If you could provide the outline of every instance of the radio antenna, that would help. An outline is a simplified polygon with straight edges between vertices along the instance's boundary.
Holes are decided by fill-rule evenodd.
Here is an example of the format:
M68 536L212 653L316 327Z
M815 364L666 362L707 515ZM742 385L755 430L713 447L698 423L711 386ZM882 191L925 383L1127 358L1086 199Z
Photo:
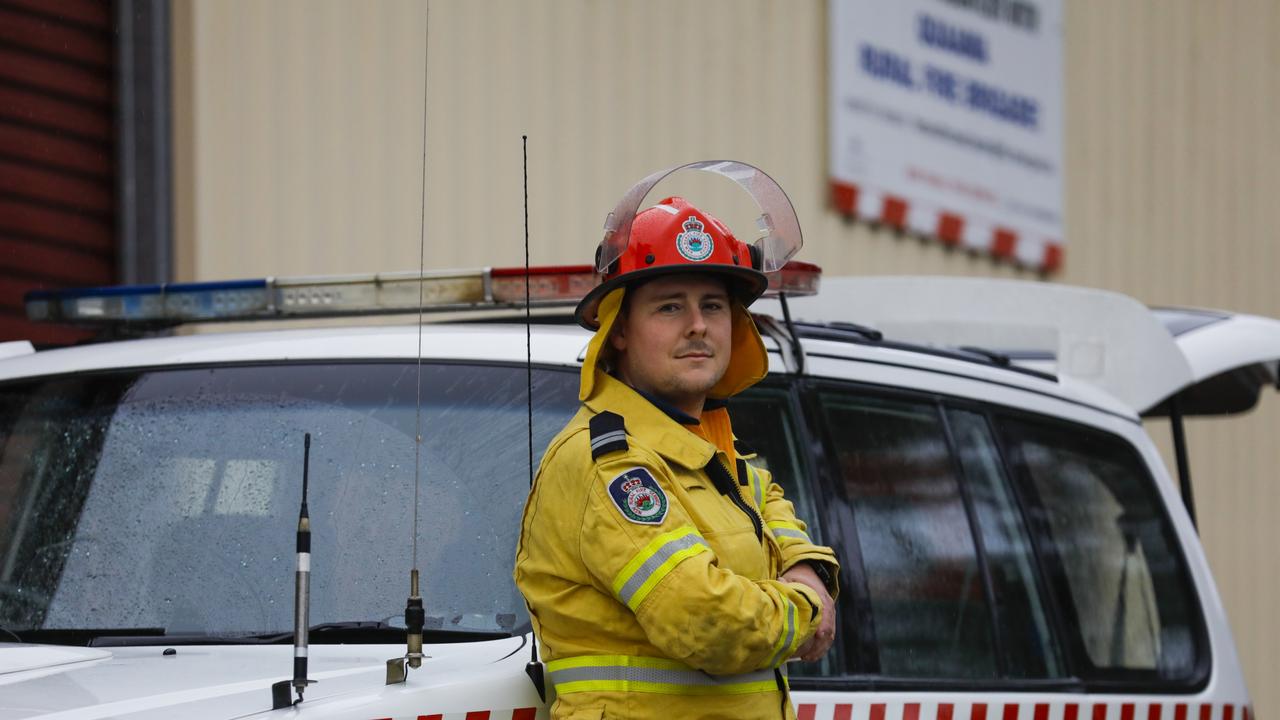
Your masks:
M422 387L422 337L425 261L425 215L427 160L427 119L429 76L429 0L424 3L424 74L422 104L422 148L420 204L419 277L416 371L414 492L412 534L412 562L410 576L410 592L405 611L407 655L387 661L387 684L403 682L407 676L406 666L416 669L422 665L423 630L425 623L425 611L420 589L420 575L418 563L419 523L419 503L421 480L422 418L421 403Z
M528 179L527 135L522 135L524 205L524 248L526 331L527 411L529 482L531 489L534 481L533 458L533 436L532 423L533 419L532 398L531 332L530 248L529 233Z
M529 486L533 487L534 479L533 456L533 423L531 340L530 242L529 235L528 171L527 135L522 136L524 207L524 249L525 273L526 349L527 406L528 462ZM536 633L531 630L532 646L530 662L526 665L526 672L532 681L542 701L546 702L546 695L544 669L538 658Z
M278 710L302 702L305 687L316 682L308 679L309 631L309 605L311 542L311 530L307 500L309 479L309 456L311 441L311 433L305 433L302 495L296 537L296 548L297 560L295 590L294 636L294 658L293 679L276 682L272 687L274 709ZM291 687L297 695L296 703L290 700Z

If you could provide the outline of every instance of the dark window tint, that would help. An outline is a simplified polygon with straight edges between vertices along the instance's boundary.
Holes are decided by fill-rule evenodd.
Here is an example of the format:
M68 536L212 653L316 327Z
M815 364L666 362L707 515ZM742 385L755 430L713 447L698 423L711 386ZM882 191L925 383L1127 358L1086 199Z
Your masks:
M735 434L758 454L749 462L771 472L773 481L783 489L785 499L793 504L796 517L806 523L809 536L817 543L827 543L814 499L812 478L808 476L808 466L803 462L795 415L787 390L758 386L735 398L730 406ZM839 648L837 644L823 659L815 663L796 663L789 666L789 675L797 677L833 675L839 665Z
M948 417L980 532L999 622L997 627L1006 655L1006 674L1013 678L1061 677L1065 672L1051 630L1050 617L1037 590L1036 560L1020 511L1006 477L998 450L984 416L972 411L949 410Z
M751 464L769 471L774 482L782 487L786 499L793 503L796 515L808 525L808 533L815 542L824 542L824 536L814 502L812 483L802 462L794 413L785 390L757 387L734 399L731 408L735 435L744 441L756 454Z
M1177 550L1174 532L1162 509L1152 481L1135 450L1118 438L1085 428L1055 423L1006 419L1000 423L1023 473L1024 494L1033 505L1034 526L1053 572L1054 589L1078 654L1077 673L1086 679L1189 678L1197 669L1201 632L1188 573Z
M874 626L858 631L873 633L880 674L901 677L961 678L994 678L997 674L990 611L956 471L940 415L934 405L922 402L867 398L832 390L820 393L821 412L843 488L851 503ZM859 668L874 673L878 668Z

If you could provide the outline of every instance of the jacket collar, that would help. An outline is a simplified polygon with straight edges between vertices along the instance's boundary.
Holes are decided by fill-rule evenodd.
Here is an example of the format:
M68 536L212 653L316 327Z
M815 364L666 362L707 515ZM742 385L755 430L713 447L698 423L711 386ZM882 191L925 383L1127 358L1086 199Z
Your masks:
M643 446L688 469L702 470L715 454L715 447L693 433L626 384L604 373L598 373L594 392L583 403L594 412L610 411L623 416L627 432Z
M700 420L684 412L670 403L655 395L637 388L631 388L638 394L648 401L674 421L683 426L697 425L700 424Z

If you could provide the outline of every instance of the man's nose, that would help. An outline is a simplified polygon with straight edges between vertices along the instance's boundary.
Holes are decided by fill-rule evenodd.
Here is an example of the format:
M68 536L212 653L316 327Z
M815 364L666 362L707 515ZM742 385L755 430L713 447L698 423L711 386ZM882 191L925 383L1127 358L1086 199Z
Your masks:
M701 308L695 306L691 308L687 334L696 336L705 335L707 329L707 325Z

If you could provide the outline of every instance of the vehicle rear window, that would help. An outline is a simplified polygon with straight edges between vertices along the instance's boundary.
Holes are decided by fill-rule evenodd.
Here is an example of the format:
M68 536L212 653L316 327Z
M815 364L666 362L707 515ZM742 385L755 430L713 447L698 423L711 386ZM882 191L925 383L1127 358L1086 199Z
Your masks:
M1087 680L1192 680L1204 663L1203 631L1191 581L1172 526L1164 512L1152 478L1134 449L1117 437L1079 426L1021 418L1003 418L1000 423L1021 475L1020 490L1031 510L1032 524L1051 574L1052 584L1075 650L1077 674Z
M294 539L300 497L304 432L312 435L309 503L313 529L312 622L401 620L411 558L417 383L414 362L250 366L112 373L4 385L0 392L7 419L0 455L0 626L11 630L63 628L153 628L215 635L285 631L292 627ZM524 605L509 575L529 479L525 368L426 363L422 366L422 457L419 553L430 630L513 631L528 623ZM533 462L578 407L576 372L534 370Z

